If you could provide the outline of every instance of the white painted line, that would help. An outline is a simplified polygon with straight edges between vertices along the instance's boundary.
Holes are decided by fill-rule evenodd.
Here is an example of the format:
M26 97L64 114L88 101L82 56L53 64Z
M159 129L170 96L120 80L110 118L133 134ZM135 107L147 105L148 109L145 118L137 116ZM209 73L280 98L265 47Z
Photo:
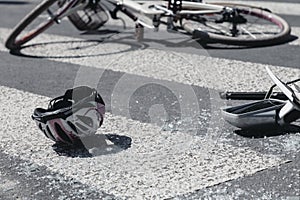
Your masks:
M132 139L131 147L125 150L114 153L109 152L114 147L108 146L104 140L98 141L101 145L94 157L86 158L58 156L51 147L53 143L42 134L31 119L30 115L36 106L46 106L49 98L11 88L0 86L0 113L0 148L6 153L46 167L53 172L57 172L108 193L131 199L162 199L190 192L226 181L249 175L261 170L276 166L285 162L278 157L260 154L247 148L238 148L225 144L212 142L202 137L192 136L179 132L174 133L160 130L160 128L151 124L144 124L118 116L114 116L108 113L105 120L104 126L100 128L98 134L115 134L126 136ZM218 130L214 129L215 134L218 134Z
M0 195L1 193L4 194L8 192L8 191L12 190L17 187L18 187L18 184L20 184L16 181L10 180L6 178L4 174L3 173L2 175L0 171L0 179L1 179L0 186Z
M46 166L51 170L76 179L106 192L135 199L146 198L165 198L181 194L254 173L260 170L279 165L284 162L278 158L272 156L262 155L249 149L233 147L222 143L211 143L204 138L193 136L178 132L174 133L159 130L162 128L149 124L144 124L118 116L107 114L106 120L99 133L124 135L132 138L132 147L128 149L115 154L100 155L92 158L72 158L60 157L54 153L51 147L51 141L47 140L30 119L30 115L36 106L46 106L48 98L6 87L0 86L1 95L0 100L0 137L2 142L0 146L7 153L14 156L20 156L26 160ZM248 90L250 85L252 90L264 89L271 84L264 70L265 65L224 59L211 58L204 52L202 56L187 54L179 54L175 52L151 49L124 52L130 45L114 43L95 44L91 42L85 42L81 39L43 34L31 43L52 41L52 43L24 49L24 53L41 56L47 56L52 60L130 73L138 75L219 89L243 89ZM271 67L278 76L291 80L300 70L286 70L281 67ZM0 35L7 35L9 30L0 28ZM221 134L220 130L214 129L210 133L216 135ZM88 55L85 57L74 57L74 55ZM242 80L238 84L236 80ZM6 51L2 45L1 49ZM258 84L248 84L253 82Z
M162 47L162 50L149 48L143 49L139 48L139 43L133 42L128 44L117 42L108 42L104 43L88 42L82 39L46 34L42 34L31 42L31 44L42 43L41 45L26 48L22 50L22 53L34 56L43 56L51 60L70 63L79 65L124 72L137 75L150 77L163 80L175 81L181 83L197 85L212 89L220 90L243 91L264 91L269 88L272 83L265 70L265 64L210 57L208 53L204 50L195 48L195 52L200 55L185 53L177 53ZM296 79L295 75L300 74L300 70L276 66L270 66L272 70L278 77L282 77L284 81ZM10 29L0 28L0 35L4 36L8 34ZM131 49L133 45L137 45L137 50ZM6 48L0 46L0 50L6 51ZM80 79L80 69L77 78Z
M88 42L82 39L46 34L42 34L30 42L43 44L22 49L22 53L34 56L43 56L51 60L70 63L79 65L124 72L131 74L150 77L163 80L166 80L195 85L218 90L245 91L264 91L269 88L272 83L265 70L265 64L210 57L208 53L203 49L193 49L198 54L181 53L177 53L162 47L162 50L148 48L145 49L139 48L139 42L133 42L128 44L117 42L108 42L104 43ZM270 66L276 75L286 81L296 79L295 75L300 74L300 70L276 66ZM4 36L8 34L10 29L0 28L0 35ZM136 50L130 48L135 45L138 46ZM0 46L0 50L6 51L6 48ZM80 69L76 78L80 79Z

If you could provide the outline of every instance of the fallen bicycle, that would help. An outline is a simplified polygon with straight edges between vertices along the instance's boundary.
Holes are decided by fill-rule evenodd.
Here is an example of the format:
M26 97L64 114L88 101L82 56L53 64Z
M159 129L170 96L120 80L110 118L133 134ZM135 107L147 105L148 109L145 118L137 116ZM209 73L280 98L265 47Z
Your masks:
M262 100L259 100L252 102L240 105L227 107L222 109L222 114L224 119L229 123L238 128L246 130L252 129L271 128L276 128L285 126L295 122L300 119L300 87L294 84L300 81L300 79L285 83L272 73L272 72L267 66L266 68L267 72L275 84L270 89ZM223 97L228 98L237 99L241 100L243 95L242 93L235 95L233 92L228 95L223 95ZM254 92L249 94L245 94L246 99L249 100L251 96L255 99L261 97L262 93L258 93L257 97ZM277 93L273 96L273 90L276 86L280 89L282 93Z

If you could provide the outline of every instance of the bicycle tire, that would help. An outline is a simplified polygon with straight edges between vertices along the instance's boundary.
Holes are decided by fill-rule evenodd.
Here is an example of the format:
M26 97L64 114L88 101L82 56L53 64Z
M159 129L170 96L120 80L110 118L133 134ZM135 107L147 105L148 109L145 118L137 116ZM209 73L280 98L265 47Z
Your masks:
M11 50L18 49L24 44L31 40L41 33L43 32L52 25L54 24L57 19L54 17L51 18L46 20L39 25L36 29L31 31L27 34L17 39L17 38L28 25L32 23L35 19L45 11L58 0L44 0L38 5L28 14L16 25L7 39L5 44L6 48L10 49ZM69 8L73 1L70 1L72 2L67 4L63 9L62 7L60 12L56 13L56 16L59 16L66 12L68 8Z
M218 34L211 32L200 30L196 28L193 24L193 20L187 18L183 18L181 24L182 28L186 30L189 33L193 35L193 38L199 39L203 42L208 43L220 43L229 45L252 46L265 46L279 44L286 41L287 37L290 35L291 29L288 23L282 18L275 14L263 9L257 8L259 7L244 4L232 3L213 3L211 4L230 7L236 7L240 9L243 14L247 16L249 15L253 17L267 21L279 27L280 31L276 34L261 38L243 38L232 36L227 36L222 34Z

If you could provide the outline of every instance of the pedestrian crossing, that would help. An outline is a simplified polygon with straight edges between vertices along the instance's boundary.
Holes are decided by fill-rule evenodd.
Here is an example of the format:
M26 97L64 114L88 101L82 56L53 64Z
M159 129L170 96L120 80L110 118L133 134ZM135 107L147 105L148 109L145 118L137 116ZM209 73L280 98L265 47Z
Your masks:
M251 144L259 143L259 147L252 147L246 141L251 139L242 139L238 136L233 136L233 128L225 124L220 115L220 107L227 105L218 96L218 91L264 91L272 84L265 71L265 67L269 66L275 74L285 81L299 78L300 68L263 64L255 61L251 62L222 58L211 57L209 52L198 45L194 48L178 52L173 47L142 45L127 37L129 31L112 37L106 41L87 40L82 37L74 37L45 33L33 40L21 52L25 60L33 59L38 63L41 72L50 66L45 66L44 63L59 66L63 63L76 73L71 82L75 85L88 85L99 88L99 83L111 82L115 74L105 80L105 73L118 73L122 74L113 82L112 91L103 94L109 94L107 105L108 109L103 126L97 131L97 137L88 138L83 142L88 149L86 153L60 154L53 149L53 143L40 133L30 116L35 107L46 107L51 97L29 90L23 90L4 85L0 85L0 112L0 149L3 154L34 164L37 168L44 167L51 172L87 186L91 189L108 194L109 199L165 199L188 194L233 180L242 179L270 169L279 168L293 160L288 155L297 155L300 149L300 133L273 139L253 140ZM156 99L164 99L175 107L179 104L182 119L168 119L168 109L163 102L156 101ZM282 7L283 3L259 2L266 7L272 7L283 15L288 13ZM284 8L290 9L289 15L297 15L300 3L284 4ZM150 120L140 120L134 114L140 110L148 113ZM111 140L111 136L129 139L130 143L121 145ZM0 51L13 60L7 65L13 65L15 55L9 55L1 40ZM12 29L0 27L1 39L6 38ZM18 185L17 182L7 179L0 187L1 191L4 187ZM171 95L161 97L154 92L165 89ZM53 80L43 80L49 82L49 88L60 86ZM300 35L298 27L292 27L294 36ZM183 41L187 39L175 36L171 40ZM299 46L299 39L288 44L294 46ZM281 139L285 142L286 148L282 148ZM31 81L35 88L40 83ZM85 198L76 192L77 198ZM292 195L300 192L295 188ZM148 111L142 110L149 105ZM22 77L14 73L15 78ZM143 98L151 99L150 103ZM62 200L69 197L61 196ZM189 40L190 46L194 41Z
M49 98L7 87L1 86L1 123L0 127L1 141L1 148L4 153L35 163L41 166L46 166L50 170L71 178L98 189L117 196L138 199L142 198L157 199L168 198L220 183L226 181L249 175L261 170L282 164L286 161L276 156L260 154L246 148L238 148L220 143L209 144L210 141L204 141L204 137L192 136L179 132L162 131L160 127L149 124L144 124L119 116L107 114L104 126L99 130L98 134L112 134L117 132L118 135L130 137L133 141L130 148L126 150L119 149L116 154L112 152L113 145L101 144L100 149L106 152L91 151L93 157L84 159L60 156L55 153L51 147L52 142L41 134L29 116L35 107L47 104Z
M247 91L263 91L270 86L270 80L268 76L265 72L265 65L253 62L245 62L237 60L217 58L210 57L208 52L202 48L192 54L188 53L165 52L164 46L160 49L144 48L143 46L139 46L132 40L127 44L120 44L107 42L102 44L94 41L87 42L83 39L55 35L43 34L30 43L34 43L41 44L23 49L22 54L29 56L45 57L50 60L69 63L97 68L124 72L126 73L150 77L163 80L174 81L186 84L191 84L203 87L209 86L209 88L222 91L226 90L230 90L234 91L242 88ZM286 81L294 79L294 75L299 73L299 69L286 69L280 66L270 66L272 70ZM6 36L10 30L5 28L0 28L0 34ZM169 59L176 59L172 65L163 60L167 57ZM130 45L137 45L136 50L126 52L131 48ZM0 48L3 51L7 51L3 45ZM96 74L96 82L100 74ZM249 85L250 82L260 83ZM147 65L149 69L143 70ZM91 45L91 48L84 47ZM218 81L214 78L218 76ZM242 80L240 82L232 80ZM255 73L252 72L255 67ZM210 66L208 70L206 66Z

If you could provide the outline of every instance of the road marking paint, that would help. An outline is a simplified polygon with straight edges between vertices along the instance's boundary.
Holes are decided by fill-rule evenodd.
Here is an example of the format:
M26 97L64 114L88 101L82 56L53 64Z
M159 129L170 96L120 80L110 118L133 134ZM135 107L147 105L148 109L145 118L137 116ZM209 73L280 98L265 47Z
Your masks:
M92 67L124 72L131 74L150 77L163 80L174 81L186 84L191 84L217 90L227 90L264 91L269 88L272 83L265 70L265 66L271 67L275 74L287 81L295 79L295 75L299 73L299 69L294 69L257 63L210 57L206 51L202 49L199 50L195 49L195 52L201 54L179 53L163 49L140 48L138 43L133 41L124 44L116 42L99 43L82 39L46 34L42 34L28 44L41 44L23 49L22 53L33 56L41 56L52 60ZM8 34L10 29L0 28L0 35L4 36ZM0 46L1 51L7 50ZM136 46L131 50L131 45Z
M50 170L72 178L99 190L122 197L133 199L162 199L190 192L226 181L249 175L285 162L278 157L269 155L263 155L247 148L239 148L229 145L206 140L202 137L189 135L179 132L173 132L163 131L155 125L141 123L108 113L104 124L97 134L115 134L130 137L132 141L131 147L117 152L111 151L112 146L105 146L105 141L96 141L102 144L100 153L90 158L58 156L51 147L52 142L45 137L38 129L30 116L36 106L45 106L50 98L10 88L0 85L1 94L0 99L0 136L1 140L0 147L3 152L46 167ZM219 130L215 129L215 135Z
M6 178L5 179L5 175L1 174L1 171L0 174L0 180L1 178L0 187L0 195L1 193L5 194L8 191L12 190L16 187L17 187L19 183L17 181L13 181Z

